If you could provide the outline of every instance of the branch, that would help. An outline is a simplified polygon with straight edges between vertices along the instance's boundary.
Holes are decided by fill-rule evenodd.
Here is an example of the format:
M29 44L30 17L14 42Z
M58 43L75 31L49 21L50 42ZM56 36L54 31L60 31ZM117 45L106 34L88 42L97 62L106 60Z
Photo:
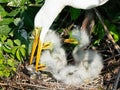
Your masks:
M118 82L119 84L120 74L120 69L119 67L119 71L116 79L114 83L113 88L112 90L117 90Z
M25 83L20 83L16 82L16 85L20 85L25 86L33 87L45 89L49 89L48 88L43 86L31 84ZM12 84L4 83L0 83L0 86L7 86L14 87L14 85Z

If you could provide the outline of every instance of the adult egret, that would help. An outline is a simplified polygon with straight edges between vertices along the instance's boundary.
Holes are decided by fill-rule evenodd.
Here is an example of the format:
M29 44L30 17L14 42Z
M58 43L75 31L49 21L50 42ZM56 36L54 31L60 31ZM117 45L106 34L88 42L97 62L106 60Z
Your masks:
M45 0L45 2L41 9L38 12L35 17L34 25L35 27L35 35L33 43L31 55L30 60L30 64L31 64L33 59L36 48L37 48L36 63L36 70L40 70L43 65L42 64L38 65L40 59L41 51L43 46L44 40L48 31L49 31L49 29L55 19L65 6L69 6L81 9L88 9L102 5L108 1L109 0Z

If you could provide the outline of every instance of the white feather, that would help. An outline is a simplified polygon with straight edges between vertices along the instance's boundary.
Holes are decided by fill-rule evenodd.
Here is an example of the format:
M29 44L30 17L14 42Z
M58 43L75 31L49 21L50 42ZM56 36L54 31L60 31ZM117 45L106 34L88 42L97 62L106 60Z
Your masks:
M94 79L98 77L103 67L102 57L96 52L91 50L82 50L83 47L88 45L90 41L89 36L88 36L86 31L85 30L77 31L79 30L73 31L75 33L71 34L74 36L72 37L78 38L79 42L82 41L80 44L84 44L82 45L77 45L73 51L73 56L76 64L74 65L67 65L67 63L65 51L61 46L61 41L59 35L57 35L54 31L50 30L47 34L47 38L46 36L45 41L49 41L49 42L53 43L53 49L51 50L45 50L42 52L41 59L41 63L42 63L46 65L46 71L51 72L53 76L56 80L60 81L66 84L73 85L82 84L86 83L85 84L90 82ZM86 42L83 42L84 40ZM87 38L84 38L85 37Z
M50 29L47 33L46 37L45 38L45 42L51 42L53 44L54 48L61 47L61 41L60 37L55 31L51 30Z
M102 5L108 1L109 0L45 0L45 2L41 9L39 10L35 17L34 24L35 22L35 27L42 27L42 30L40 36L41 41L44 42L45 37L50 27L55 19L59 14L65 6L69 6L74 7L80 9L88 9Z
M72 54L74 58L74 60L76 64L79 68L83 68L82 69L81 71L78 71L79 75L83 78L83 81L88 79L89 80L91 81L92 80L99 76L99 74L100 74L103 67L103 63L101 55L96 52L97 51L88 50L84 50L84 46L85 47L89 44L90 40L88 35L86 31L84 30L79 30L81 31L76 30L76 32L74 29L72 33L73 37L73 38L77 38L77 40L81 43L75 47Z
M90 39L86 31L87 30L84 30L80 29L82 30L77 29L73 29L75 30L72 30L72 37L76 39L77 41L78 39L79 45L77 45L81 48L86 46L89 45L90 41Z
M46 65L46 71L48 71L52 73L53 74L57 73L61 69L65 66L66 66L67 63L65 50L61 47L61 42L60 38L57 34L57 33L54 32L56 31L49 30L48 34L47 32L47 38L46 36L45 41L48 41L52 43L53 45L53 46L52 50L44 50L42 53L40 63L42 63Z
M62 82L66 84L73 85L80 84L82 81L77 72L79 68L75 66L69 65L71 66L67 66L60 70L58 73L53 75L57 80Z

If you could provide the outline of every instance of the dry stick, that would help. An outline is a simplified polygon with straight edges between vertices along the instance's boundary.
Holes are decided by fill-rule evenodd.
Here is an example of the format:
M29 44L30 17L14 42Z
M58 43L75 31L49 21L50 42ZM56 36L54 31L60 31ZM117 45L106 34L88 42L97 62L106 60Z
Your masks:
M94 10L96 14L101 22L103 26L105 31L107 34L108 39L113 43L114 47L120 55L120 48L115 42L112 36L109 31L102 18L100 14L96 8L94 8ZM117 88L120 76L120 69L119 67L119 71L116 79L113 86L113 90L117 90Z
M104 63L105 62L113 58L120 56L120 54L118 54L113 56L112 56L106 59L104 59Z
M18 83L18 82L15 84L20 85L27 86L40 88L47 89L49 88L43 86L30 84L26 83ZM0 83L0 86L9 86L13 87L14 86L6 83Z
M21 89L16 86L12 85L11 85L7 83L0 83L0 86L7 86L8 88L8 86L12 88Z
M120 67L119 70L118 75L114 83L113 88L112 90L117 90L118 82L119 84L120 74Z

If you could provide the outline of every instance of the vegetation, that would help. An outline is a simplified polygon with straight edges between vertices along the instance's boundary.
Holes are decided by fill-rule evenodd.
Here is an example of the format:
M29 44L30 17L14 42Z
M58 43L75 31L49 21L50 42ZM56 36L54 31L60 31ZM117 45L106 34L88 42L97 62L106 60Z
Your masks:
M32 43L31 34L34 28L34 18L37 12L44 2L44 0L0 0L0 77L9 77L15 75L13 74L17 72L18 65L20 64L24 64L27 59L28 62L29 58L28 57L30 56L31 46ZM112 0L108 0L110 1L106 4L102 6L97 8L103 18L104 22L113 38L116 44L120 45L120 1L118 0L114 1ZM81 25L85 12L85 10L82 10L69 7L66 7L57 18L53 24L51 28L58 30L59 33L65 32L63 28L68 28L71 24L75 23L73 24ZM95 16L95 25L94 30L92 34L93 35L92 44L90 45L97 47L98 47L99 50L106 50L103 55L103 56L105 60L111 57L109 56L111 55L116 55L118 54L112 44L111 47L105 47L108 44L104 44L107 42L108 38L106 38L106 33L101 22L98 18L99 17ZM110 51L110 49L114 49L114 51ZM109 51L108 53L107 50L109 48L110 53ZM115 58L114 56L114 58L113 61ZM107 54L107 58L106 56Z

